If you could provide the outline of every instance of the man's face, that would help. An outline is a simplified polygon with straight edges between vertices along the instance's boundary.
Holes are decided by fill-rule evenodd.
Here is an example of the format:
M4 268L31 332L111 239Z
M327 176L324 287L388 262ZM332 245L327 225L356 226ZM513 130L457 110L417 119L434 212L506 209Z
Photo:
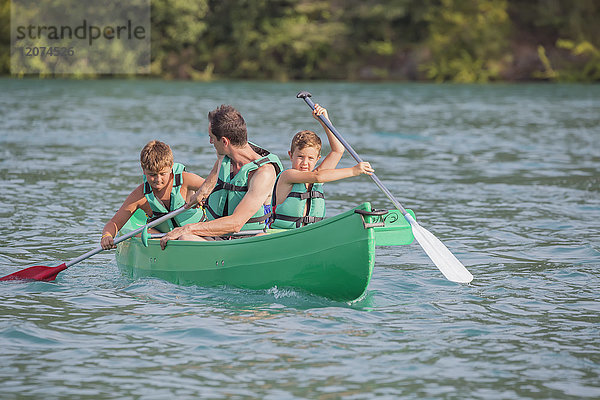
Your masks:
M208 133L209 131L209 138L210 142L214 147L218 155L224 155L224 149L223 145L222 140L220 140L214 135L213 134L209 123Z

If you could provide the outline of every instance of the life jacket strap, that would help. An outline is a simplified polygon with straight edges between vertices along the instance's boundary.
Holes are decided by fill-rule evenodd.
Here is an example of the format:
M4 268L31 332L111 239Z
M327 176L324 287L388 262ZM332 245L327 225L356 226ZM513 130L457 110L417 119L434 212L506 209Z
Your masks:
M263 216L250 218L247 222L248 223L253 223L257 222L261 223L269 219L272 214L270 211L269 213L268 213L264 215Z
M174 182L173 186L178 187L176 186L181 186L183 181L181 172L177 174L175 174L174 178Z
M218 179L217 183L213 191L214 192L221 190L234 191L243 192L247 192L249 187L245 186L239 186L231 184L232 183L225 182L221 179Z
M208 203L207 201L205 204L205 209L210 213L214 220L215 219L222 217L219 215L212 209Z
M295 192L290 192L290 194L286 197L291 197L298 198L302 200L305 200L313 198L325 198L324 194L322 192L316 191L312 190L314 191L308 191L303 193Z
M157 212L153 212L153 213L152 217L147 218L147 223L149 223L168 214L169 213ZM174 219L176 218L171 218L170 221L172 222L173 226L174 227L178 227L180 226L176 220Z
M274 214L274 220L275 220L279 219L284 221L295 222L297 228L303 226L301 225L306 225L320 221L324 219L323 217L308 216L300 217L295 217L284 215L278 214Z
M273 212L268 212L262 216L250 218L246 223L253 223L257 222L261 223L265 221L271 217L272 213ZM217 214L210 206L207 202L205 206L205 208L212 216L215 219L221 218L222 216Z
M257 160L254 160L253 163L259 167L260 167L265 164L271 162L268 157L266 157L266 156L262 158Z

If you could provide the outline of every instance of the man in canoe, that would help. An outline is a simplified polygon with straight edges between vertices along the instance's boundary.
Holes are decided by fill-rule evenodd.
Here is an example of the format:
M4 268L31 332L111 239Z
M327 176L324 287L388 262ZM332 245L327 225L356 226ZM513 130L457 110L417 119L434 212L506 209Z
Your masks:
M211 182L207 182L199 176L185 171L185 166L179 163L174 163L173 153L168 145L157 140L153 140L145 145L140 154L140 160L143 173L143 182L131 192L119 209L104 227L101 242L102 249L115 248L114 237L137 209L141 209L149 216L149 220L155 219L186 204L192 197L201 199L206 197L214 185L218 164L213 167ZM200 221L204 215L201 209L191 208L155 227L157 232L166 232L178 226Z
M205 203L206 213L208 221L192 223L174 229L161 239L161 248L165 248L169 240L199 240L214 239L226 234L247 230L263 229L271 215L271 195L277 175L282 168L279 157L247 141L246 124L241 114L230 105L222 105L208 114L209 124L208 129L210 140L218 155L223 157L219 171L217 184ZM190 202L196 201L194 196Z
M320 114L328 119L328 114L326 109L316 104L313 115L321 124L327 135L331 149L319 166L315 166L321 157L321 140L314 132L306 130L297 133L292 140L291 147L289 154L293 168L285 170L278 176L272 197L273 213L273 221L270 227L286 229L296 228L322 220L325 216L325 206L323 190L323 183L342 179L363 174L371 174L375 172L368 162L362 162L353 167L336 169L344 151L343 145L319 118Z

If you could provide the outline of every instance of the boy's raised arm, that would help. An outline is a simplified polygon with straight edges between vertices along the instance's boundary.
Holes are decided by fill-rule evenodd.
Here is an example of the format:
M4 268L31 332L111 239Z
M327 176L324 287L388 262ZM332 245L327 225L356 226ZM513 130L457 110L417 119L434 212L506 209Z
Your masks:
M331 150L316 169L316 170L325 169L335 169L337 165L341 159L345 150L343 145L327 127L319 117L322 116L329 120L328 113L325 108L315 104L315 108L313 111L313 117L318 120L321 125L326 132Z

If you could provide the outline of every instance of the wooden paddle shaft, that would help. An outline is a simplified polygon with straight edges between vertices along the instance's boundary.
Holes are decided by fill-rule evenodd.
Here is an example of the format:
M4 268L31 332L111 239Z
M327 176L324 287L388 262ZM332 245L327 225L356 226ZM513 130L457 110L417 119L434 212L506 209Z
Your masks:
M341 135L331 123L328 119L319 114L319 118L344 146L352 156L359 163L363 161L346 140ZM406 210L393 195L383 184L377 176L373 172L370 176L376 184L392 202L398 210L400 210L405 217L409 215ZM308 104L311 109L315 110L315 104L310 98L312 95L308 92L302 91L297 94L297 98L301 98Z

